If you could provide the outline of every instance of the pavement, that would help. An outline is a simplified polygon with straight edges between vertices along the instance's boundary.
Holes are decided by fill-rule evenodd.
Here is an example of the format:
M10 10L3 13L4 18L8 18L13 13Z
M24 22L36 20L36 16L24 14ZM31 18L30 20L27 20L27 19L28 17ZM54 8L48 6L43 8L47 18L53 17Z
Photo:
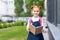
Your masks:
M47 18L45 17L43 17L43 20L44 32L43 31L44 40L49 40L48 29L49 28L45 28L47 25Z
M45 40L49 40L48 29L47 27L43 33L44 39Z

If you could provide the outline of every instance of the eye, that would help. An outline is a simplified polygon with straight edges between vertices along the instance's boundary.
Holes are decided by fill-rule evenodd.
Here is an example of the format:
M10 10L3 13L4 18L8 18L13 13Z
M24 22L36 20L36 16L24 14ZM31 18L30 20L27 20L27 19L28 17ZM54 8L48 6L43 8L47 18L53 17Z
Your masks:
M40 12L38 11L33 11L36 12Z
M38 12L40 11L35 11Z

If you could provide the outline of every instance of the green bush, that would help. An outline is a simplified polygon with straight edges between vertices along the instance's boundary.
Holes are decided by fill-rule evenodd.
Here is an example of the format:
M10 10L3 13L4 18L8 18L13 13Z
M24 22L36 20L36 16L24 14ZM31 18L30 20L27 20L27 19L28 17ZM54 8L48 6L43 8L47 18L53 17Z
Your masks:
M27 22L20 20L17 21L12 23L12 26L24 26L24 23L26 26Z
M12 23L14 27L15 26L23 26L24 21L19 20L17 21Z
M23 21L23 25L26 26L27 24L27 22L25 21Z
M0 22L0 28L5 28L13 26L9 23L5 22L4 22Z
M3 28L2 24L0 24L0 28Z
M6 22L2 22L1 20L0 24L0 28L8 27L6 25Z
M7 28L8 27L6 23L4 23L3 26L3 28Z
M13 23L13 26L20 26L21 25L21 21L17 21Z
M4 26L4 28L11 27L13 26L12 23L5 23Z
M16 21L11 23L1 22L0 23L0 28L5 28L15 26L26 26L27 22L19 20Z

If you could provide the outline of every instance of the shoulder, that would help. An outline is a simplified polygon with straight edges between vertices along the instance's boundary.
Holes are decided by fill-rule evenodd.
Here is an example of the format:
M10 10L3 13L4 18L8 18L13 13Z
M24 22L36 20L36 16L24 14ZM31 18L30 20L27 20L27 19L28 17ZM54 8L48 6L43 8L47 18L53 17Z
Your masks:
M31 16L28 20L28 22L31 22L32 21L32 17Z
M32 17L28 19L28 21L32 20Z
M32 18L29 18L28 20L28 24L29 22L31 25L32 21Z
M42 20L42 17L39 17L40 20Z

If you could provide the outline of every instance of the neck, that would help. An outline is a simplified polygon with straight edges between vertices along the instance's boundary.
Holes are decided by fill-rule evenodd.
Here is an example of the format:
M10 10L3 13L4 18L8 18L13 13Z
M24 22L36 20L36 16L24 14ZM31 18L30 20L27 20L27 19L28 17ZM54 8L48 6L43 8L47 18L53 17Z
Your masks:
M40 16L32 16L36 18Z

